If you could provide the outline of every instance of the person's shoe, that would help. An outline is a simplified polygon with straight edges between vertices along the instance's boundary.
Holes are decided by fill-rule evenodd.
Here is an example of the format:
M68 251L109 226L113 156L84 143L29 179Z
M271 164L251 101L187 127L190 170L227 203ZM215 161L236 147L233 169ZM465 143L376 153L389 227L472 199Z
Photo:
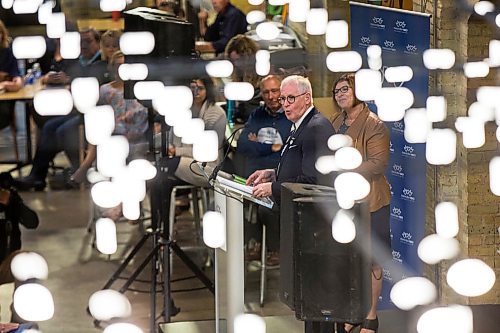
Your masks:
M266 264L266 266L270 267L274 267L279 266L280 262L279 252L270 252L267 257Z
M30 191L28 190L42 191L46 188L46 184L45 180L43 180L37 179L31 176L26 176L28 177L14 179L13 184L14 187L19 191Z

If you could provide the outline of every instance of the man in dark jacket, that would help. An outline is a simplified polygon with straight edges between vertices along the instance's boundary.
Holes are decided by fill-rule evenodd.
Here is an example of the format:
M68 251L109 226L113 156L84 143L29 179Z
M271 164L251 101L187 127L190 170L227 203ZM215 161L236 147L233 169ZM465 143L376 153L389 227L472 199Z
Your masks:
M206 22L208 14L202 10L198 15L200 23L200 33L206 41L210 41L214 50L217 55L223 53L230 39L238 34L244 34L247 30L246 16L242 11L235 7L227 0L212 0L212 4L217 14L215 22L208 27Z
M287 119L278 99L280 95L280 85L281 81L277 76L269 75L261 80L260 87L260 93L264 103L252 112L238 140L237 152L243 154L246 158L245 178L256 170L274 168L277 166L281 155L281 149L290 131L292 123Z

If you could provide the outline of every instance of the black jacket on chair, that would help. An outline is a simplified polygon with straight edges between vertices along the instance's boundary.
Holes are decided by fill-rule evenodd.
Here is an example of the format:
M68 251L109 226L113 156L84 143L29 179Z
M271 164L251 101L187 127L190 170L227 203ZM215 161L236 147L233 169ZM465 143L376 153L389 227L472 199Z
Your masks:
M277 180L272 183L272 193L274 201L279 205L281 197L281 184L286 182L297 183L319 184L332 186L334 184L328 184L326 180L322 179L321 174L315 169L315 164L318 157L325 155L332 154L327 145L328 138L334 134L334 130L329 120L320 113L314 107L304 119L299 128L295 130L287 140L276 173Z

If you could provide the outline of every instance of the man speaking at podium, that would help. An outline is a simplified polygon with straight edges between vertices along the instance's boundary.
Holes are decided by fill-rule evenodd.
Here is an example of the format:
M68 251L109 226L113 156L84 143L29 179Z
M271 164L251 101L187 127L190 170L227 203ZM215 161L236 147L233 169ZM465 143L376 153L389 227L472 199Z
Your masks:
M334 134L332 125L313 105L312 89L309 80L305 77L294 75L284 79L281 84L281 94L279 101L283 108L286 116L292 123L291 131L284 145L278 167L274 169L259 170L250 175L247 181L247 185L253 185L253 196L258 197L272 197L279 206L281 195L281 184L285 182L331 185L320 180L320 175L315 166L317 157L328 154L327 140Z

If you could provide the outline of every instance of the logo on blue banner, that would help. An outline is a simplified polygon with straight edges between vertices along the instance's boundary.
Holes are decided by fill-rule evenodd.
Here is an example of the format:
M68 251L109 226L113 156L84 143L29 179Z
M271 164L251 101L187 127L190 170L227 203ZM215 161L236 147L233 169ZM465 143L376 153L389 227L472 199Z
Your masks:
M402 256L400 252L398 251L393 250L392 252L392 256L393 260L397 261L395 262L403 263Z
M391 210L390 216L396 220L399 221L404 222L404 216L402 213L402 209L394 205L392 209Z
M391 174L397 177L401 177L401 178L405 176L405 174L402 165L397 163L394 163L392 166Z
M401 134L404 133L404 125L403 121L395 121L392 126L392 130Z
M411 44L407 44L404 51L405 54L415 55L419 55L421 54L417 53L418 49L417 46Z
M414 244L414 240L412 240L413 236L412 235L408 230L408 232L404 231L401 234L400 238L400 242L407 245L413 246Z
M372 28L379 29L385 29L384 20L382 17L378 17L374 16L371 21L370 25Z
M394 27L394 31L398 33L408 33L408 29L406 27L407 25L405 21L403 20L396 20Z
M415 202L414 192L409 188L404 187L401 194L401 199L412 202Z

